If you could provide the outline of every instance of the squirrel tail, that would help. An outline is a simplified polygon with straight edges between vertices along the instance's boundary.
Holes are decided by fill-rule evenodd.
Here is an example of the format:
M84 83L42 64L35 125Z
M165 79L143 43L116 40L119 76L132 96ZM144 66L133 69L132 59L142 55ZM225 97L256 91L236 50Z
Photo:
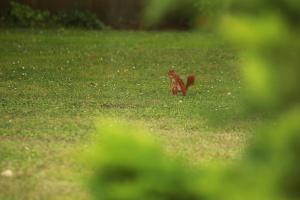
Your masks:
M195 76L193 75L189 75L191 76L188 76L186 85L186 89L188 89L188 87L191 87L189 86L194 85L195 81Z

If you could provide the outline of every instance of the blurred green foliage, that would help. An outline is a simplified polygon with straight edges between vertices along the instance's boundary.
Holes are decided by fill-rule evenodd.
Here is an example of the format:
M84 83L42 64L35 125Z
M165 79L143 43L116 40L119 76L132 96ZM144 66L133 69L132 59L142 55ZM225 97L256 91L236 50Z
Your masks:
M54 14L53 15L53 22L56 24L62 25L66 27L78 27L92 29L104 29L105 25L101 22L95 14L88 11L82 11L74 9L73 10L61 11Z
M212 27L215 25L215 21L224 13L228 5L228 0L197 0L199 1L191 0L184 0L186 1L178 0L149 0L145 12L145 20L146 26L153 26L157 24L163 23L166 21L170 21L174 20L184 25L184 24L189 28L198 27Z
M18 26L25 27L44 26L48 23L49 23L50 15L49 11L35 10L30 7L26 5L23 5L13 1L11 1L10 3L11 9L10 8L9 18L7 15L8 21L9 19L11 24L12 23Z
M98 133L100 137L98 142L89 153L87 158L91 164L93 173L92 179L90 185L95 199L103 199L112 200L121 199L134 200L147 199L152 200L157 199L188 200L201 199L200 193L197 187L197 179L196 172L191 169L186 168L180 160L170 159L163 154L157 142L147 135L144 130L133 127L127 123L114 120L104 120L99 124Z
M300 15L299 11L300 9L300 5L299 1L295 0L245 0L239 1L235 0L233 1L232 1L230 9L231 13L237 14L237 13L254 15L253 14L257 16L262 16L268 13L274 13L278 15L281 17L285 18L287 23L295 24L299 24L299 19Z
M242 164L252 167L250 175L253 174L259 175L260 179L256 182L262 186L267 183L272 187L269 195L269 199L276 199L275 196L279 199L300 199L300 171L298 167L300 160L300 128L299 124L300 118L300 109L297 108L281 116L277 123L278 125L266 128L258 132L258 134L254 145L248 150L248 161Z
M245 81L247 105L252 107L249 109L259 111L263 110L269 112L288 110L300 101L300 93L298 87L300 84L299 76L300 72L299 66L300 60L299 56L300 48L299 29L297 25L300 18L298 14L300 10L298 1L280 1L282 0L272 1L264 0L262 1L237 1L231 6L232 14L224 18L220 27L220 32L233 43L243 49L242 54L243 61L242 68Z
M104 24L101 22L95 14L88 11L74 10L63 10L58 12L52 13L46 10L40 10L31 8L30 6L21 4L17 2L11 1L10 4L10 9L7 14L1 18L2 24L12 26L29 28L28 27L60 27L60 26L67 27L76 27L92 29L101 29L105 28Z
M298 189L300 186L300 171L298 167L300 160L299 154L300 152L300 128L299 124L300 116L300 108L287 113L280 118L275 126L263 128L258 131L254 140L247 150L244 159L233 166L228 167L224 169L219 173L214 186L208 193L209 197L208 199L245 200L259 199L268 200L292 200L300 198L300 194Z
M300 72L299 64L300 44L299 36L300 32L298 25L300 17L300 2L292 0L277 0L273 1L269 0L254 1L246 0L244 1L233 1L231 8L231 14L225 17L221 22L220 31L224 36L241 49L242 64L241 64L245 85L244 95L247 103L245 106L252 112L264 112L271 113L275 120L265 128L257 131L255 140L248 150L246 158L234 170L238 179L232 184L231 194L226 194L231 197L234 192L236 199L286 199L300 199L300 169L297 167L300 162L300 94L299 86L300 82L299 78Z

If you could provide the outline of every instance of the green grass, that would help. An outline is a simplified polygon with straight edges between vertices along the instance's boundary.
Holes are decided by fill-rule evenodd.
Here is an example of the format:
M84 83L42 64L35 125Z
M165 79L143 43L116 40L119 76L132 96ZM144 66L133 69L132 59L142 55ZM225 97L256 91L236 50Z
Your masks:
M114 32L89 32L77 30L21 30L8 29L0 30L0 170L11 169L15 175L11 178L0 177L0 200L41 199L88 199L89 195L82 183L82 178L90 172L78 163L75 155L85 149L90 143L90 137L94 130L94 124L98 116L104 116L125 118L133 123L143 123L154 136L164 141L164 148L169 154L184 156L191 164L204 164L213 162L226 163L238 158L247 141L247 134L254 124L248 120L243 120L238 118L241 90L240 77L235 65L238 61L234 50L213 34L202 33ZM170 95L167 71L173 66L184 77L191 73L196 74L196 84L188 93L187 97L174 97ZM223 127L215 127L210 121L211 116L219 122L227 122Z

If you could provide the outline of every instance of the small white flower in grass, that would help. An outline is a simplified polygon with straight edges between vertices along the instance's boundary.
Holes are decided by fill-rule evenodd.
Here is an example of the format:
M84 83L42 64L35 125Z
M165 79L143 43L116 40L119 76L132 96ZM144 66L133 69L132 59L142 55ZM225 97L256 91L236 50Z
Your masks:
M230 92L228 92L227 95L230 96L233 94Z
M1 176L6 177L12 177L13 176L13 172L12 171L8 169L8 170L3 171L1 174Z
M184 101L180 100L179 99L179 103L182 103Z

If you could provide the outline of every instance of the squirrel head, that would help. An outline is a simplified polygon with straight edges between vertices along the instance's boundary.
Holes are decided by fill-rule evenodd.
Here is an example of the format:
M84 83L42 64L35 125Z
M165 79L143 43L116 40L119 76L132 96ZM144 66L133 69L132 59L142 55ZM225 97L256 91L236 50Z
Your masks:
M169 70L168 75L169 77L173 77L175 74L176 76L176 74L175 70Z

